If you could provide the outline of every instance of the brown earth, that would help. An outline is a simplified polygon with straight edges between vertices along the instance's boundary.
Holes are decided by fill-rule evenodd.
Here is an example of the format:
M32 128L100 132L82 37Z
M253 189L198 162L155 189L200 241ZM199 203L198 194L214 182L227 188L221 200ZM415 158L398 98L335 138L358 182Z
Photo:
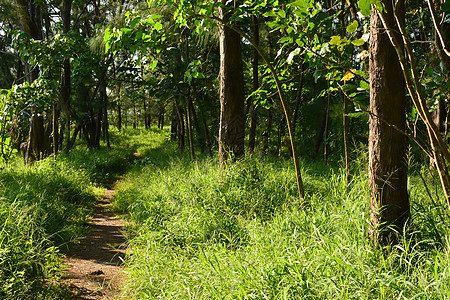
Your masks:
M62 279L62 284L68 288L72 293L74 299L115 299L120 298L121 288L126 278L124 273L123 262L126 251L126 240L121 232L124 222L109 210L111 198L115 190L108 189L105 193L102 200L95 205L95 214L91 221L90 230L86 238L82 240L80 244L76 244L72 246L66 255L65 263L67 268Z

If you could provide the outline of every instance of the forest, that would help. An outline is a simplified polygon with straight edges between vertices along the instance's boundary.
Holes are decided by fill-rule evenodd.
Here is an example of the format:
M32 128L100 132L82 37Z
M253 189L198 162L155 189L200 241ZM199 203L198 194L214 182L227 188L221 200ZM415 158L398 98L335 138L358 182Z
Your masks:
M450 0L102 0L0 0L0 299L450 299L450 152L449 148L450 44ZM121 222L103 226L102 220Z

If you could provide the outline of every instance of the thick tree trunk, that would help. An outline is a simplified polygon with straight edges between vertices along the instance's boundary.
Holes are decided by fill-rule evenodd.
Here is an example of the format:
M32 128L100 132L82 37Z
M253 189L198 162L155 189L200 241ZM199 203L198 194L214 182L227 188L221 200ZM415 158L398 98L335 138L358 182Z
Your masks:
M221 168L223 168L228 158L231 157L238 158L244 155L245 117L245 103L243 73L243 67L240 35L227 26L219 24L220 71L220 109L219 140L219 160ZM226 24L232 13L231 11L226 11L225 7L219 7L219 18L223 19ZM222 4L226 6L226 1L222 0Z
M401 233L410 215L410 208L407 189L406 142L405 136L400 132L405 130L406 116L406 108L405 85L403 76L395 49L391 44L377 12L373 11L371 16L370 63L369 69L370 91L369 151L369 181L371 194L370 209L370 222L369 235L375 245L383 246L398 243L398 236L397 231ZM383 0L387 12L386 19L390 28L396 28L391 1ZM401 36L397 36L397 40L401 40Z
M31 110L30 124L29 128L28 139L25 156L25 164L31 164L36 160L43 158L44 146L44 122L42 114L40 114L37 106L33 106ZM19 14L21 25L24 31L30 35L33 39L38 40L42 39L42 27L40 10L40 6L29 0L16 0L17 7ZM25 61L25 72L28 82L31 83L39 77L39 69L37 66L33 68Z

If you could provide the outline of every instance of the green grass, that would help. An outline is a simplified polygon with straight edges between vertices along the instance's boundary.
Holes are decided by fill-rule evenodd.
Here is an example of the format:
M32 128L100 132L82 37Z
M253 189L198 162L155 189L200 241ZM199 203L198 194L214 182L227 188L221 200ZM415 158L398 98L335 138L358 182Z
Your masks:
M450 235L446 205L431 203L417 174L410 178L410 192L412 207L411 225L402 235L401 243L388 252L374 249L368 239L368 181L364 166L355 166L355 172L348 184L341 170L328 168L321 164L303 164L303 176L307 197L303 204L296 197L295 180L291 161L282 159L270 160L266 158L254 156L232 164L221 175L215 159L202 158L192 163L185 157L169 153L175 147L156 134L135 137L142 141L141 148L146 154L142 160L151 163L139 165L123 179L115 196L115 208L128 215L134 225L130 227L132 253L128 258L129 281L126 286L129 297L136 299L450 299ZM151 154L161 152L145 149L145 140L155 149L165 149L167 156L163 160Z
M92 214L93 205L104 191L102 185L111 183L116 177L132 166L132 151L126 148L124 142L111 151L105 149L87 150L83 147L78 147L69 154L62 154L42 160L29 167L25 167L19 158L0 169L0 299L70 299L70 293L56 283L62 272L62 254L70 245L85 234L87 222ZM118 136L112 133L114 138Z

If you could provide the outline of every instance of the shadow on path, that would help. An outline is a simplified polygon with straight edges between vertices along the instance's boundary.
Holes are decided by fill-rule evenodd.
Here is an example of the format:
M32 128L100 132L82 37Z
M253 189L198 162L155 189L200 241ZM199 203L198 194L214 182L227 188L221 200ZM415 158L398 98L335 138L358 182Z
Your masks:
M73 294L73 299L109 299L116 297L120 294L121 286L125 279L122 264L126 251L126 241L121 231L124 221L116 217L114 213L108 210L110 206L110 200L115 190L107 190L104 195L102 200L98 202L95 208L95 214L91 221L90 230L86 238L82 240L80 244L73 245L66 255L65 261L67 268L63 277L63 285L66 285Z

